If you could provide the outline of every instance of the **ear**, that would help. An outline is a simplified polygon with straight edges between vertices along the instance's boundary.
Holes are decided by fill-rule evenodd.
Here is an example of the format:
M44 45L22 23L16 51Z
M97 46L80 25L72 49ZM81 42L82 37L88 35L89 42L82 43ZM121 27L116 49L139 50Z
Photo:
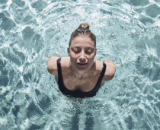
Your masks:
M70 51L68 47L67 50L68 56L70 56Z

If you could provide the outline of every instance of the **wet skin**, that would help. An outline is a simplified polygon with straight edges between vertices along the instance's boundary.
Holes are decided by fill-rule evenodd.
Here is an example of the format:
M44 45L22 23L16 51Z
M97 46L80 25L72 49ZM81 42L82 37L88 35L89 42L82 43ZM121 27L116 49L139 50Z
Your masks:
M91 40L91 38L84 36L78 36L71 40L71 44L69 48L68 49L68 56L70 57L62 57L60 63L61 61L61 65L63 82L66 88L70 90L74 90L78 89L84 92L88 92L92 90L95 86L101 73L103 67L103 63L99 61L94 59L96 54L96 49L94 45L94 41ZM103 81L107 81L112 79L114 75L115 71L115 66L111 61L107 61L105 62L107 66L102 82ZM58 81L57 58L59 57L51 57L48 61L48 69L49 73L55 75L57 81Z
M79 36L77 37L73 39L72 39L70 47L68 49L68 54L70 57L70 61L71 67L76 76L80 77L87 73L92 67L94 62L94 58L96 54L96 49L94 45L94 41L91 40L91 38L84 36L85 37Z

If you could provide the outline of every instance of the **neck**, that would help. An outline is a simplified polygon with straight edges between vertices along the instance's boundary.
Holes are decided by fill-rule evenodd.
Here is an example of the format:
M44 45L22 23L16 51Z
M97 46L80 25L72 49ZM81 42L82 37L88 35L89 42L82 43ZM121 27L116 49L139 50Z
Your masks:
M91 68L88 69L83 71L80 71L75 68L71 65L71 72L76 78L80 78L81 79L85 77L89 76L89 75L91 71L90 72Z

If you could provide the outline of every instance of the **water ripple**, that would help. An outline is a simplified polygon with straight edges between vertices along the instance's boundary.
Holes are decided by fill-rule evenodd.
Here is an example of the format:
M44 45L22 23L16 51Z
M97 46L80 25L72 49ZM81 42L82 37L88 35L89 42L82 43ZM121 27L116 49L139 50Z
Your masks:
M71 130L81 129L88 130L104 130L108 129L112 130L116 129L127 130L137 129L158 130L160 122L160 93L160 47L159 43L160 39L160 0L101 0L103 1L95 0L71 0L67 1L45 0L1 0L0 3L0 129L8 129L33 130L37 129L52 130L58 130L62 129ZM67 56L67 49L70 36L72 32L79 24L85 22L90 23L90 29L97 35L97 52L96 59L101 60L106 57L110 58L115 64L117 68L114 79L105 83L103 87L98 92L96 97L85 99L78 99L65 97L59 90L54 77L47 72L47 60L55 53L63 56Z

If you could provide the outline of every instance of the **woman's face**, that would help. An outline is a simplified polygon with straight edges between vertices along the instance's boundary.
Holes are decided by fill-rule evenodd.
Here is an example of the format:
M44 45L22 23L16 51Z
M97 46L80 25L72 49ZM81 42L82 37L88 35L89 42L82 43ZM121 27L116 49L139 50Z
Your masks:
M90 38L86 36L79 36L75 37L75 38L71 40L71 44L69 49L68 47L68 54L70 57L71 61L71 65L78 70L84 71L85 70L86 70L91 67L94 61L94 58L96 54L96 49L94 45L94 41Z

